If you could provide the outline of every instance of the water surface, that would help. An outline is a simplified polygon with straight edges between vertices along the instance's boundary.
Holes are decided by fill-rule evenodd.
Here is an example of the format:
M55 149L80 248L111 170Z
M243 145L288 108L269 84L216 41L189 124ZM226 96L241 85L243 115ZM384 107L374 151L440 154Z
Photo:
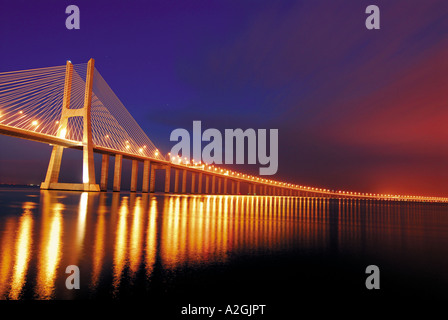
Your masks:
M173 305L173 310L191 302L218 304L243 303L267 304L272 309L293 310L295 302L337 301L372 299L380 302L392 299L448 300L448 209L447 205L382 201L322 199L292 197L155 195L128 193L88 193L11 189L0 191L0 298L15 300L79 299L124 300L158 302ZM381 272L381 288L374 293L365 288L365 268L371 264L379 265ZM65 270L71 264L80 268L80 290L67 290L65 283L67 276Z

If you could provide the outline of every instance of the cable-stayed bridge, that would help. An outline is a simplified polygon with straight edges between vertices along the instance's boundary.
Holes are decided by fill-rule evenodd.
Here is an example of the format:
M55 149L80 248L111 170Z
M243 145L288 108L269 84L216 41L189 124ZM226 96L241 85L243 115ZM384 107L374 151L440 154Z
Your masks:
M142 192L155 192L155 170L165 170L164 192L187 193L187 175L190 175L188 192L194 194L241 194L242 183L251 195L326 197L407 201L448 202L448 198L365 193L326 189L300 185L249 175L202 163L194 163L189 159L173 155L164 156L156 147L130 114L94 66L94 60L90 59L88 63L74 65L69 60L65 66L60 66L0 73L0 134L51 144L53 148L45 180L41 185L41 189L51 189L85 191L107 191L109 171L109 161L111 156L115 157L113 191L121 191L122 164L123 158L132 160L131 183L131 192L138 191L138 162L143 162ZM83 153L83 172L82 183L66 183L58 182L64 148L80 149ZM102 153L101 182L97 185L95 178L94 153ZM174 174L174 186L170 185L172 171Z

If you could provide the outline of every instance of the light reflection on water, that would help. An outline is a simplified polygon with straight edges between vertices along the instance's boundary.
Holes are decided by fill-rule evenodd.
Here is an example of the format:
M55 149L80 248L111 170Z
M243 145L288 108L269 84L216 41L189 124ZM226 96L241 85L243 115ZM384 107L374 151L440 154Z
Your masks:
M295 254L302 252L329 254L363 255L392 263L397 256L403 264L409 261L418 267L430 263L435 263L434 272L439 272L441 283L448 283L444 271L447 266L446 259L437 260L448 253L448 222L446 206L434 204L403 203L351 200L338 200L285 197L227 196L195 196L104 193L75 193L52 191L28 191L1 191L0 196L2 211L0 217L0 299L72 299L82 297L95 297L98 291L107 292L106 297L118 297L122 289L143 282L150 286L156 268L173 273L179 270L227 264L232 260L253 255L268 255L281 252ZM66 290L65 285L65 267L73 264L79 266L81 273L81 290ZM35 193L40 194L40 198L28 197Z

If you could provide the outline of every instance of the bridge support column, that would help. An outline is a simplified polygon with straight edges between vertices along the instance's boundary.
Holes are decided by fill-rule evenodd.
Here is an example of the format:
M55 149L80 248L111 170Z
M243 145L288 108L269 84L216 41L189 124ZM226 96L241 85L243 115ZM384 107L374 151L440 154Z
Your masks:
M132 192L136 192L137 191L137 187L138 169L138 161L136 160L132 160L132 164L131 179L130 191Z
M120 191L121 187L121 181L122 161L122 155L118 154L116 155L115 156L114 172L113 191L118 192Z
M142 187L142 191L143 193L147 193L149 190L149 184L150 166L150 161L148 160L144 160L143 177Z
M50 189L50 185L53 183L57 183L58 181L60 170L61 162L62 158L63 148L62 146L54 146L52 152L45 180L41 185L41 189Z
M214 175L212 175L212 180L211 185L212 185L211 189L211 193L214 194L215 194L216 178L216 176Z
M257 193L257 186L255 183L253 186L253 194L256 195Z
M218 192L216 193L221 194L221 178L218 177L217 181L218 185Z
M186 193L186 189L187 177L187 173L186 169L183 169L182 172L182 193Z
M41 183L41 189L54 189L80 191L100 191L100 186L95 181L92 134L91 125L91 104L94 68L94 60L90 59L87 66L87 70L85 91L83 108L77 109L70 109L71 88L72 84L73 65L68 60L66 66L65 79L62 110L61 115L60 122L57 133L57 137L65 138L67 129L68 121L69 117L83 117L83 179L82 183L60 183L58 182L63 149L61 146L54 146L47 171L45 181Z
M150 193L154 193L155 191L155 169L156 169L154 164L151 164L151 168L150 173L151 171L150 178L150 187L149 189Z
M236 191L239 196L240 193L240 181L237 181L237 190Z
M227 178L225 178L223 179L224 187L224 192L222 193L227 194L227 187L228 181L227 183Z
M170 182L171 166L170 167L169 165L165 167L165 186L164 191L165 193L169 193L170 191Z
M83 182L85 191L99 191L99 186L95 184L95 172L93 150L92 130L91 125L91 111L92 89L93 85L94 65L94 60L90 59L87 66L86 84L84 100L83 115ZM98 188L98 190L91 190L92 188L94 189Z
M232 180L231 183L231 193L232 195L235 194L235 181Z
M190 193L193 194L195 193L195 179L196 173L194 172L192 172L191 179L191 188Z
M249 182L248 189L248 193L249 195L252 194L252 186Z
M100 186L100 190L103 191L107 191L108 181L108 177L109 161L109 157L111 157L107 154L103 154L102 157L101 177Z
M202 177L203 173L201 171L198 175L198 193L201 194L202 192Z
M209 177L210 179L209 175L205 175L205 192L203 193L208 194L209 192Z
M174 189L174 193L178 193L180 191L178 190L179 184L179 169L174 169L175 173L175 180Z

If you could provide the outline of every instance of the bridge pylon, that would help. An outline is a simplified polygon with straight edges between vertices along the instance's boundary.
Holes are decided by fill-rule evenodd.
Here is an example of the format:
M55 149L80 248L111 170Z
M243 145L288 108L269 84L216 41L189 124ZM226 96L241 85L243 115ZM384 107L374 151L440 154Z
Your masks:
M57 135L61 138L65 138L67 133L68 119L71 117L83 117L83 183L59 183L59 176L62 157L64 147L56 145L53 148L46 176L45 181L41 183L41 189L50 189L80 191L100 191L100 186L95 181L95 174L93 150L92 130L91 125L91 108L94 66L94 59L90 59L87 66L86 82L83 108L75 109L70 109L71 88L72 86L73 66L71 62L67 61L66 67L63 102L62 109Z

